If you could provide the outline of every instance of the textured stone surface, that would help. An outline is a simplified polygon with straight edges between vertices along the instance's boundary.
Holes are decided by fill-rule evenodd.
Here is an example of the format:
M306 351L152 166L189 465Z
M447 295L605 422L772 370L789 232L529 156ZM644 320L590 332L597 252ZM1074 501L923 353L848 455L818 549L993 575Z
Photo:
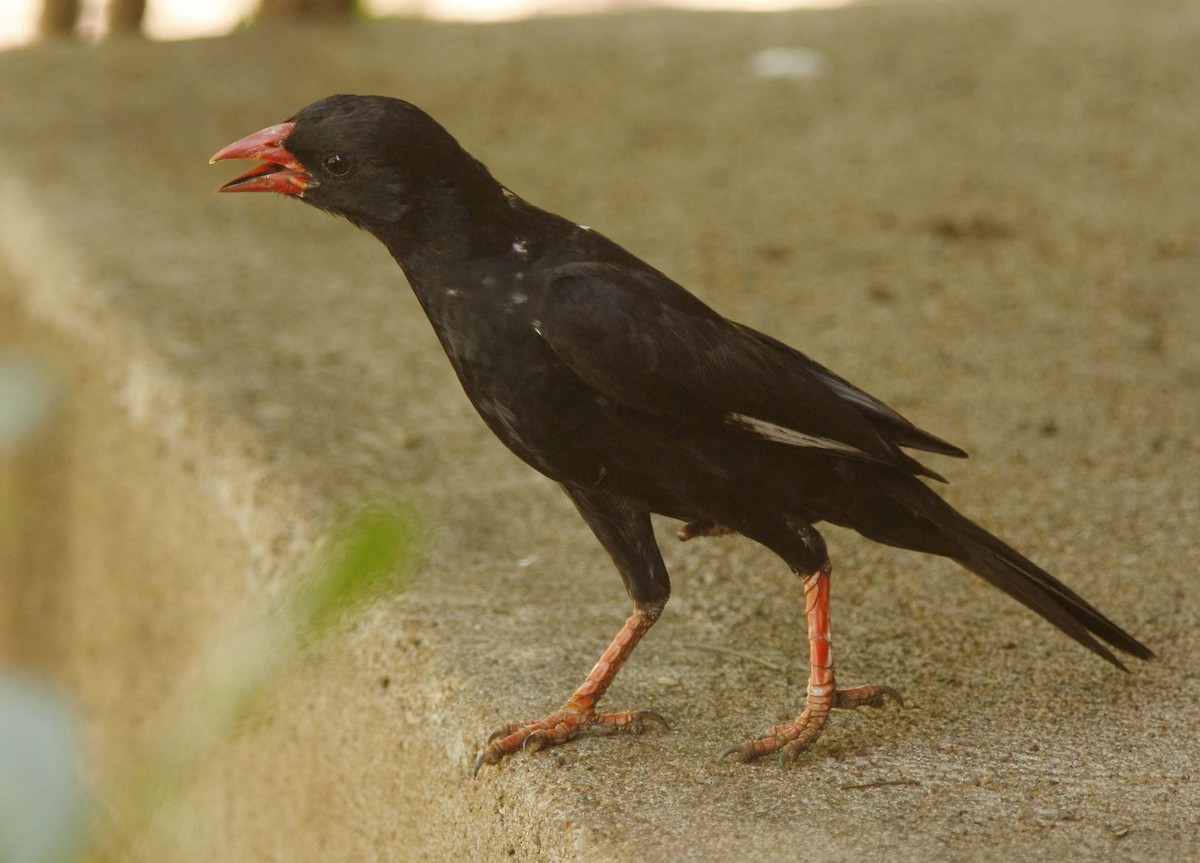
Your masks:
M419 580L407 594L378 604L331 654L296 663L246 735L205 773L193 842L174 851L180 859L839 860L1188 859L1200 841L1200 490L1200 166L1200 4L1165 0L1042 3L868 3L837 11L770 15L652 14L473 27L394 22L333 29L252 30L221 41L36 48L0 55L0 251L5 339L31 338L59 357L73 395L53 429L8 464L21 513L0 584L15 634L0 641L8 656L50 668L82 704L100 769L120 766L230 612L279 589L335 514L358 498L397 493L420 507L431 535ZM397 269L372 239L285 200L209 194L231 171L204 163L219 146L334 91L397 94L428 108L520 195L605 232L680 280L725 313L790 341L974 455L968 463L942 463L954 502L1065 579L1161 654L1122 676L954 565L894 551L832 529L834 630L842 680L895 685L910 707L841 715L796 769L717 763L717 753L798 709L805 675L802 590L781 563L746 541L662 542L677 594L604 703L667 714L673 729L636 738L586 739L470 776L473 752L494 725L552 710L581 678L628 612L618 578L564 497L502 449L473 414ZM757 51L800 46L823 56L816 79L761 79L751 72Z

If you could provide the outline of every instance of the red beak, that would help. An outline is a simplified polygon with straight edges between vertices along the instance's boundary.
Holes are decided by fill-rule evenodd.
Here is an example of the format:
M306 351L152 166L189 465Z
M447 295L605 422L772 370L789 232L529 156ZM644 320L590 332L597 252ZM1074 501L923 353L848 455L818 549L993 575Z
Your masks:
M288 122L266 128L225 147L211 158L210 164L224 160L257 160L264 163L222 185L217 192L276 192L282 194L302 196L305 190L317 186L317 181L294 156L284 147L284 143L295 127L295 123Z

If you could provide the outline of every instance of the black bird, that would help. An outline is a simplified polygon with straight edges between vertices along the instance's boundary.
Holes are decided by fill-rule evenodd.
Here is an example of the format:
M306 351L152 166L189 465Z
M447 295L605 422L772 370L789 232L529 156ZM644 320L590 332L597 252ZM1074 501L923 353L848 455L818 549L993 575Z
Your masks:
M269 191L290 195L346 219L376 236L401 266L474 406L492 431L521 459L560 484L612 558L636 609L586 679L556 713L500 728L479 755L475 770L522 749L563 743L584 730L635 730L662 717L646 712L597 713L595 707L638 641L660 616L671 589L651 525L652 512L683 521L679 539L735 532L767 546L804 580L810 650L807 705L796 718L725 752L746 762L775 752L787 764L818 738L832 708L878 707L900 695L885 685L836 688L829 627L830 560L817 523L841 524L883 544L949 557L1039 614L1085 647L1123 669L1110 647L1146 660L1154 654L1081 597L1017 551L955 511L919 479L943 479L901 448L964 458L964 451L923 430L830 370L770 336L724 318L672 280L595 231L534 207L504 187L439 124L412 104L391 98L338 95L308 105L291 118L222 148L211 160L252 159L263 163L221 187L220 192Z

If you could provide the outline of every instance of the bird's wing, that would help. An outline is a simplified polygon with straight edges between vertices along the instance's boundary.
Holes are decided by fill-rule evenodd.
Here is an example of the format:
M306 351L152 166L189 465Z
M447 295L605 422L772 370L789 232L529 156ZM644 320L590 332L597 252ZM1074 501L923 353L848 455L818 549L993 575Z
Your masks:
M560 359L602 396L636 411L726 428L730 433L889 465L910 473L941 478L902 452L828 383L751 330L730 323L660 273L609 264L571 264L547 273L545 299L538 310L537 331Z
M968 454L964 450L918 427L895 410L794 348L770 336L740 324L734 325L788 357L789 361L800 365L849 403L881 433L898 445L959 458L966 458Z

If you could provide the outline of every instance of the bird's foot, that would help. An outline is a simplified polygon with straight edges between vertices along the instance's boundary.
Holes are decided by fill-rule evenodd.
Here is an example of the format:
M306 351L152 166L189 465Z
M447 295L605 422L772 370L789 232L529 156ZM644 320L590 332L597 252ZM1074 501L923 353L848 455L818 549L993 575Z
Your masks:
M732 529L716 522L705 520L687 522L678 530L676 536L679 541L684 542L699 537L718 537L732 534L736 532Z
M506 756L525 750L538 750L563 743L573 738L582 731L605 733L629 732L640 733L648 721L667 727L667 722L661 715L648 711L629 711L600 714L568 705L544 718L508 724L498 729L489 737L487 746L478 756L474 768L476 775L484 765L499 763Z
M622 731L640 732L647 721L668 724L659 714L646 711L630 711L600 714L594 708L637 643L658 617L666 599L654 603L640 604L581 685L559 710L542 719L508 724L493 733L474 764L475 775L486 764L497 764L505 757L523 749L540 749L566 742L585 730L611 733Z
M809 703L801 714L791 721L772 728L756 739L730 747L722 753L722 758L731 758L746 763L777 753L781 765L787 766L792 763L815 742L822 732L828 720L831 708L852 709L862 706L880 708L890 699L903 706L903 698L895 689L886 686L869 685L834 691L832 698L815 698L810 694Z

